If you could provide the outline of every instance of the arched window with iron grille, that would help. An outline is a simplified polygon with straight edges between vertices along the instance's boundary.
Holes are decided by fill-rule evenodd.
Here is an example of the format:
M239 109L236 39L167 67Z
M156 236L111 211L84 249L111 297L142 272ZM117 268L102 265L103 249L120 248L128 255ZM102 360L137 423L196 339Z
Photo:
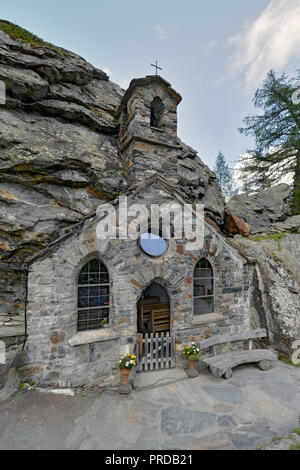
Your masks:
M106 266L99 260L93 259L84 266L80 272L78 280L78 311L77 330L80 331L98 329L108 324L109 320L109 275Z
M214 311L214 274L212 266L207 259L203 258L197 264L194 271L193 287L194 305L194 315L199 315L213 313Z

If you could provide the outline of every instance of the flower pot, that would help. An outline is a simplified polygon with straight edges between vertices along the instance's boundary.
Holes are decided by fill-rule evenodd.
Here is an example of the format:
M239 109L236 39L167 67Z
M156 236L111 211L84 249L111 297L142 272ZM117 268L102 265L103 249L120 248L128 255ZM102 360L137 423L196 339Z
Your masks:
M187 371L187 374L189 378L193 378L198 377L199 373L198 372L195 368L195 360L193 360L189 359L189 367Z
M122 380L121 385L126 386L128 386L128 379L131 372L131 369L123 368L124 369L120 369L121 374L122 378Z
M131 372L131 369L123 368L124 369L120 369L120 371L122 379L118 389L120 394L127 395L129 395L131 392L132 388L130 384L128 383L128 379Z

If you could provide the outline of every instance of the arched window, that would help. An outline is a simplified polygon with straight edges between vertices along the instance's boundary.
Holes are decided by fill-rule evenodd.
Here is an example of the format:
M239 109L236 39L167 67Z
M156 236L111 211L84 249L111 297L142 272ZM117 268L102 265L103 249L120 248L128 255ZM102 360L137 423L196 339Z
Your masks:
M164 112L165 107L162 101L159 97L155 97L152 102L151 105L151 110L150 125L153 127L160 128L162 125L162 120Z
M213 269L211 265L207 259L201 259L197 264L194 271L193 290L194 288L194 315L199 315L213 313L214 311L214 278Z
M97 329L101 328L108 323L109 317L109 277L107 269L103 263L96 259L90 261L84 266L79 275L78 282L78 318L77 327L78 331Z

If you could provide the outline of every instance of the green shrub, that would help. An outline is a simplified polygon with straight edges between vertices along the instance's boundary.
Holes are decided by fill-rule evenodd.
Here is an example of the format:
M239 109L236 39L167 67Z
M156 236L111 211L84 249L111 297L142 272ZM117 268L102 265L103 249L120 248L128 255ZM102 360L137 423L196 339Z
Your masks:
M19 390L23 390L21 391L27 390L31 390L35 388L35 383L34 381L30 381L26 379L22 381L19 386Z

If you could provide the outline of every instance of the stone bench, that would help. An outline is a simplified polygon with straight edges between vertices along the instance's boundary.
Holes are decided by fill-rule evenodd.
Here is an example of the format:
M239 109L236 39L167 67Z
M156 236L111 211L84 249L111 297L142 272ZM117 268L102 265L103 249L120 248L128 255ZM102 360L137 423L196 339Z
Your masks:
M245 363L255 363L263 370L269 370L272 366L271 362L277 360L277 356L271 351L267 349L253 349L253 339L267 337L266 329L260 329L256 330L248 330L242 333L229 336L228 335L212 337L200 342L200 351L213 347L213 357L205 358L201 360L208 368L209 366L213 375L217 377L224 377L227 379L231 378L233 373L232 368ZM227 353L218 356L216 353L216 345L235 342L238 341L244 341L248 339L248 350Z

